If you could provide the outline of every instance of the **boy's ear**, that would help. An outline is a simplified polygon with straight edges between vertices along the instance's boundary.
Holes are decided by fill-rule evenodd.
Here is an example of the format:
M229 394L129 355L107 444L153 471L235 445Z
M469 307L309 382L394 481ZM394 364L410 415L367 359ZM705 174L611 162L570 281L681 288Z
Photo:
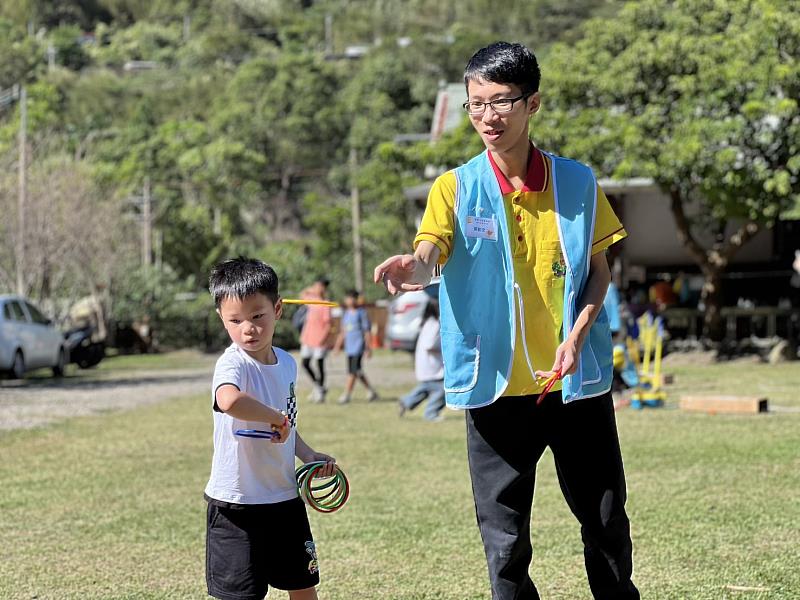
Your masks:
M537 90L528 100L528 111L531 116L536 113L540 109L541 103L541 97L539 92Z
M278 298L274 306L275 307L276 319L280 319L282 315L283 304L281 298Z
M221 312L219 308L216 308L215 311L218 315L220 319L224 321L223 316L222 318Z

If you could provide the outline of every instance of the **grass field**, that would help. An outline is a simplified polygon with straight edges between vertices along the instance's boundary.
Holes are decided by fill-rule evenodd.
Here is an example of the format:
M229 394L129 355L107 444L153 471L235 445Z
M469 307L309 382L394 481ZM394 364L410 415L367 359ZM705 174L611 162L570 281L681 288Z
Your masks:
M211 424L207 396L183 398L126 412L74 419L43 429L0 433L0 599L151 599L204 598L204 490L210 462ZM640 412L623 409L617 415L626 466L635 550L635 579L645 599L800 598L800 413L735 416L689 415L673 408L679 393L690 390L763 393L775 404L800 408L800 368L795 364L774 366L731 363L717 366L687 365L669 367L676 377L667 408ZM361 399L347 406L300 404L300 431L313 446L336 455L352 482L352 497L345 509L333 515L311 514L322 570L321 599L464 600L489 598L482 550L474 518L465 457L463 416L451 411L443 423L425 424L417 413L398 420L393 400L406 386L386 390L387 401L367 405ZM578 527L562 500L549 453L540 464L533 521L534 553L533 576L544 599L588 599ZM385 354L368 366L380 381L396 381L399 370L408 370L409 361ZM280 591L269 598L286 599Z

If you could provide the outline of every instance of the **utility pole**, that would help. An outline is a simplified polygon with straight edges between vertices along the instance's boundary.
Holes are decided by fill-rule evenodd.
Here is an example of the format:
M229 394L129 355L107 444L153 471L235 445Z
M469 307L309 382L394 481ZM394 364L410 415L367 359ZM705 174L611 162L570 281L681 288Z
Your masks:
M350 153L351 199L352 233L355 287L362 294L364 290L363 261L362 246L360 232L360 200L358 188L356 184L357 162L357 153L355 148L351 148Z
M151 266L152 250L152 220L151 216L152 208L151 204L152 202L149 176L146 176L144 181L142 219L142 266L147 267Z
M18 179L18 230L16 242L16 287L18 295L24 295L25 291L24 278L25 248L25 239L26 221L25 217L27 188L27 94L25 86L21 85L17 88L20 105L19 152Z

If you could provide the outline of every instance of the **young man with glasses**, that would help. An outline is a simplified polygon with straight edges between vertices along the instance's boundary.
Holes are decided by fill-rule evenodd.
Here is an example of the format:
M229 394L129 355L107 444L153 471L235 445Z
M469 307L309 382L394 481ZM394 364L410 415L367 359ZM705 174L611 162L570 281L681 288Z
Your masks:
M607 316L601 307L611 277L604 250L627 235L587 166L540 151L529 141L529 121L540 108L539 69L535 56L523 45L498 42L476 52L464 70L468 99L464 106L487 151L435 180L411 255L392 256L375 269L375 282L382 280L390 293L420 289L428 283L436 264L442 265L440 291L441 333L447 405L466 411L468 459L478 522L485 548L494 600L532 600L540 597L528 573L532 555L530 525L536 466L546 447L551 447L563 496L580 523L589 585L595 598L634 599L640 596L631 579L632 567L630 530L625 508L626 488L611 397L612 349Z

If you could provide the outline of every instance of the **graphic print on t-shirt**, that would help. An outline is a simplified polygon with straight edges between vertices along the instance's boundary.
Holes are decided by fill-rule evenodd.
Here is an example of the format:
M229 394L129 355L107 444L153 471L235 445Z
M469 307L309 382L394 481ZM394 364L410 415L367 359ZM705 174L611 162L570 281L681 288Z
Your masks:
M289 395L287 398L287 416L289 420L290 424L293 429L296 428L297 403L296 399L295 388L295 383L291 382L289 386Z

